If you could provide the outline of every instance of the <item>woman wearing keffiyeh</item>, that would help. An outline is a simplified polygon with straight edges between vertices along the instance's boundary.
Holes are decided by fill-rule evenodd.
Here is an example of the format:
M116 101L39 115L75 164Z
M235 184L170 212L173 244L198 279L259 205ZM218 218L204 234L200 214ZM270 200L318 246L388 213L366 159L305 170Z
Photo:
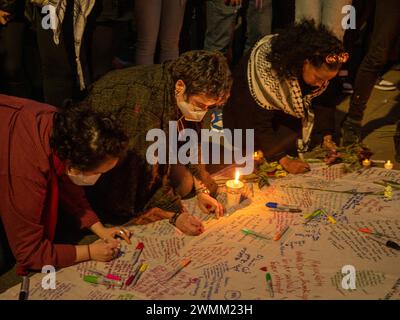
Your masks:
M289 173L301 173L309 170L309 165L302 160L302 155L308 148L314 124L322 128L324 139L323 145L334 155L336 151L336 146L332 140L332 135L334 123L334 108L314 108L311 103L312 99L322 94L332 78L336 76L341 66L348 58L348 54L344 51L341 41L322 25L316 26L313 21L304 20L300 23L290 27L276 35L269 35L258 41L251 51L238 66L234 73L234 81L231 96L223 111L223 119L225 128L255 129L255 148L261 150L268 161L278 161ZM287 156L299 156L301 160L294 160Z

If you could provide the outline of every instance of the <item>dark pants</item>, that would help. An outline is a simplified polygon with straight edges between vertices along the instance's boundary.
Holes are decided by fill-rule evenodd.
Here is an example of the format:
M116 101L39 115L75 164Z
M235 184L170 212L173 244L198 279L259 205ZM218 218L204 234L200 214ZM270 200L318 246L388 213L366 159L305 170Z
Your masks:
M46 30L42 28L41 21L41 8L36 8L37 12L36 26L37 38L41 62L43 78L43 90L45 102L57 107L62 107L65 100L74 97L74 93L77 89L76 74L76 66L74 62L74 48L73 39L72 18L71 3L73 6L73 1L69 1L63 24L63 28L60 37L60 41L57 46L53 39L53 31L50 29Z
M365 108L375 84L381 72L385 66L388 60L390 51L395 43L400 33L400 7L397 0L378 0L376 4L374 27L370 46L367 54L363 60L357 73L354 86L354 93L351 99L348 117L358 121L362 120Z
M3 83L1 91L9 95L24 97L28 97L28 92L25 79L23 64L23 43L26 26L25 22L22 20L13 20L4 27L0 29L0 46L2 47L3 53L0 58L0 69L2 76L0 80Z
M81 61L86 70L88 85L101 77L113 69L112 61L118 49L118 42L121 38L120 34L126 32L128 25L126 20L121 19L121 11L133 11L133 3L131 9L129 1L122 1L102 0L96 2L88 18L85 28L85 34L81 52Z

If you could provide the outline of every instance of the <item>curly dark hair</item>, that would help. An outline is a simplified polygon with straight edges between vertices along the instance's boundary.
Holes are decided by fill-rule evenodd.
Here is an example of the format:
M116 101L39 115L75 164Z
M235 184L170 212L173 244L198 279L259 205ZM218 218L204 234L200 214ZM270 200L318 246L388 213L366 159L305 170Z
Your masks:
M83 171L89 171L96 168L109 158L120 158L124 156L126 152L128 143L128 137L125 132L121 129L117 122L112 116L102 113L97 113L82 105L77 104L55 113L53 130L50 142L52 149L56 151L59 158L63 160L70 160L71 167Z
M203 50L197 50L184 53L174 61L171 64L169 69L174 83L181 79L185 84L186 88L186 94L189 96L197 94L204 94L208 97L216 99L220 99L224 100L230 92L231 86L233 81L227 60L222 53Z
M342 43L328 28L321 24L316 25L314 21L305 19L300 22L279 31L277 36L273 37L271 41L271 51L265 58L271 62L273 69L277 72L278 76L283 78L290 77L299 77L302 73L303 63L307 58L315 67L319 67L324 63L331 70L339 70L342 65L338 62L329 64L325 63L325 58L331 54L340 54L344 52L344 48Z

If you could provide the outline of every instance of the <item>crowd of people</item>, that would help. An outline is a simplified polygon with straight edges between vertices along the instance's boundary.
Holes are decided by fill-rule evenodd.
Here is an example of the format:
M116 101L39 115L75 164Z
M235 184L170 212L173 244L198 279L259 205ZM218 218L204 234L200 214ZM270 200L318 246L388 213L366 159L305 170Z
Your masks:
M150 129L160 129L169 134L169 121L177 121L178 133L187 128L200 132L207 110L214 107L220 108L223 127L227 129L254 129L256 150L261 150L266 160L279 162L288 173L298 174L310 170L302 155L316 144L320 144L331 154L327 162L335 160L339 135L335 131L335 109L340 95L344 90L351 94L349 111L342 125L342 144L347 145L360 142L363 115L373 88L395 91L396 85L380 78L387 67L399 60L400 10L396 0L306 0L202 0L0 0L0 218L0 273L16 261L18 274L39 270L45 265L64 267L86 260L109 261L118 255L121 240L130 243L130 232L123 226L106 227L103 216L114 215L131 224L144 224L165 219L185 234L198 235L204 231L203 223L182 205L182 199L196 197L199 209L218 218L224 215L224 208L216 199L218 189L204 164L175 164L149 163L145 157L150 143L145 138ZM78 229L88 229L99 237L99 241L86 245L69 244L57 236L63 215L72 216ZM356 9L356 28L345 30L342 23L348 4Z

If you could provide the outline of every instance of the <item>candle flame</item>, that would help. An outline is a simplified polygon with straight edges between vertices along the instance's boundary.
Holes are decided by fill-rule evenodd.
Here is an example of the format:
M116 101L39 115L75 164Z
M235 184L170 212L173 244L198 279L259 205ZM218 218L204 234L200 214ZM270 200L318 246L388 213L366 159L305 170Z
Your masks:
M235 175L235 184L238 184L239 180L240 174L239 170L236 170Z

